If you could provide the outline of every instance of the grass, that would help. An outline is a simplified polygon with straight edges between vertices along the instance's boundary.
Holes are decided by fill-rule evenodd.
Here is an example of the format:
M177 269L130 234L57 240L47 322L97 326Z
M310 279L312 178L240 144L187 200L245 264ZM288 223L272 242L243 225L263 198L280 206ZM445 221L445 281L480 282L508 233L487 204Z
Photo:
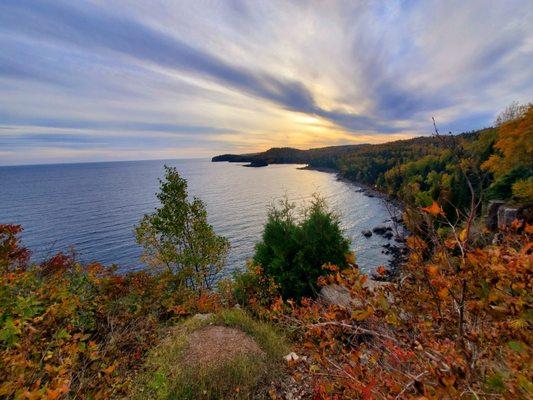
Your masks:
M139 399L250 399L262 398L261 390L269 380L274 378L281 373L282 357L289 352L288 344L283 336L271 325L254 320L242 310L232 309L222 311L205 320L190 318L176 326L164 340L148 354L144 373L140 375L134 388L132 398ZM252 337L265 354L261 357L256 354L239 356L227 362L205 369L187 367L182 361L188 342L189 333L210 324L221 325L240 329Z

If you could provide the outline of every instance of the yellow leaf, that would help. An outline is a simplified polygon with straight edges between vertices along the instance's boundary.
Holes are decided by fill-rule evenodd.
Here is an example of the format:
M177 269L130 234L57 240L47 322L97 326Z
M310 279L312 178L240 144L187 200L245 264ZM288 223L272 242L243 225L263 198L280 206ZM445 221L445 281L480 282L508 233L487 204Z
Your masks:
M114 365L110 365L110 366L104 369L102 369L103 372L107 374L111 374L116 368L116 366Z
M460 233L459 235L459 239L463 242L467 240L468 236L468 232L467 229L463 229Z
M356 263L356 261L355 252L349 252L345 257L347 263L351 265L355 265Z
M527 327L528 323L523 319L519 318L520 319L515 319L511 321L510 321L509 325L514 328L517 329L519 329Z
M357 321L362 321L366 319L372 315L373 313L372 309L370 308L365 309L367 310L357 310L353 312L351 318Z

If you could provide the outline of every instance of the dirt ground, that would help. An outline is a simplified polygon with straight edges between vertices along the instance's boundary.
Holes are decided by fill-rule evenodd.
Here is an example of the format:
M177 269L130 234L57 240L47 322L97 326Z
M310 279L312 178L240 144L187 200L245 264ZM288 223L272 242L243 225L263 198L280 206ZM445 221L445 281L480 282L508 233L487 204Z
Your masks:
M246 355L252 355L263 356L264 353L250 336L238 329L222 326L210 325L192 332L189 337L189 343L184 355L184 361L186 364L200 366L211 366L229 361L239 356Z

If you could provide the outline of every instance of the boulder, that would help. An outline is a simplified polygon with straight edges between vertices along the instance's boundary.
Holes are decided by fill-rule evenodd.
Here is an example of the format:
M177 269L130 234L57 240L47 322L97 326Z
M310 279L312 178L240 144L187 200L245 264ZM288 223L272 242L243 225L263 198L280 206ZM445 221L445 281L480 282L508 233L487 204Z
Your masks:
M383 234L387 231L387 227L383 225L379 225L379 226L374 227L372 231L377 234Z
M500 206L497 212L497 224L499 229L504 229L510 226L514 220L520 217L519 213L520 209L518 208L504 206Z
M336 284L331 284L321 288L319 294L319 298L325 305L336 305L350 310L363 307L364 305L360 300L352 298L349 291L346 287ZM369 277L362 286L372 292L378 288L387 287L391 285L395 285L394 283L385 281L378 281Z
M383 237L390 240L393 236L394 236L392 232L388 231L387 232L383 234Z
M368 230L363 230L362 233L366 238L367 236L367 238L372 236L372 231Z
M486 224L487 228L491 230L495 230L498 226L498 211L500 207L504 204L504 201L500 200L491 200L488 204L487 208L486 219Z
M346 308L352 308L353 305L349 290L345 287L337 284L332 284L322 287L319 293L319 299L327 305L335 305Z

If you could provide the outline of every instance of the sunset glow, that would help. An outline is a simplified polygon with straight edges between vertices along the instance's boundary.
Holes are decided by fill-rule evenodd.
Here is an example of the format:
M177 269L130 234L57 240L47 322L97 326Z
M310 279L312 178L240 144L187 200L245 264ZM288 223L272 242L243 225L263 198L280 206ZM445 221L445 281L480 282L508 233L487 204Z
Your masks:
M159 158L208 157L219 153L260 151L275 146L309 147L356 143L377 143L432 133L432 117L436 118L442 131L456 133L491 125L496 114L512 101L529 102L533 91L531 68L533 49L533 3L527 0L497 1L316 1L304 2L208 1L148 2L132 0L115 1L3 0L0 5L0 165L14 164Z

